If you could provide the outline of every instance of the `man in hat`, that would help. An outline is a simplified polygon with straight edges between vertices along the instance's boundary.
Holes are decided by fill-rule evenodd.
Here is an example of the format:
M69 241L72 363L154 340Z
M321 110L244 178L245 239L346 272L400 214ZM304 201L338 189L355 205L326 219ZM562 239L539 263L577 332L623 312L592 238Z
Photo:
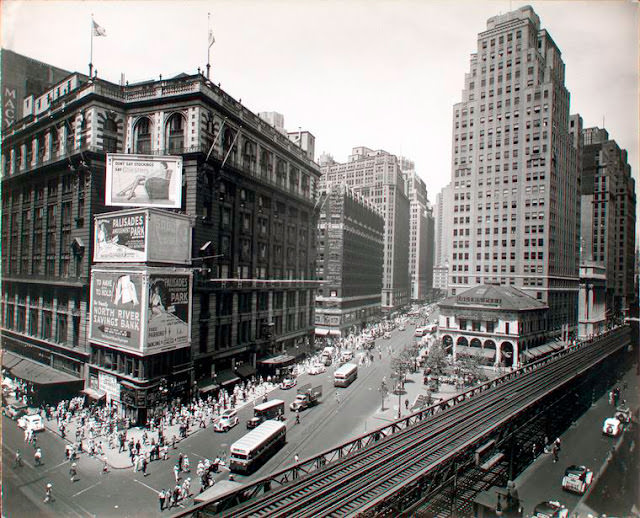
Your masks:
M49 503L53 501L54 500L52 494L52 484L50 483L48 483L46 487L46 489L44 503Z
M69 472L71 482L75 482L76 480L75 478L77 474L77 469L76 471L77 466L75 462L71 465Z

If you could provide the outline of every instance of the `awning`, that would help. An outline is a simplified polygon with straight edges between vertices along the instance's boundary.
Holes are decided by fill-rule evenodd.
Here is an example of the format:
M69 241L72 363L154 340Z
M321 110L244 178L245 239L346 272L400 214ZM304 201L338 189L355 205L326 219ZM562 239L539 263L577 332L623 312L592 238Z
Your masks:
M329 334L329 330L327 329L319 328L315 328L315 334L321 336L325 336Z
M523 351L523 356L528 359L536 358L549 353L554 352L563 347L556 344L545 344L532 348L526 349L528 350Z
M244 378L250 378L256 371L255 367L254 367L250 364L243 364L238 366L235 370L236 373L240 376Z
M341 331L339 329L329 330L329 335L334 336L341 336Z
M10 369L22 360L23 358L9 351L4 351L2 357L2 367Z
M212 391L220 387L212 378L205 378L197 381L197 386L201 393L206 393Z
M215 378L216 382L221 386L223 386L234 383L241 380L231 369L227 369L216 373Z
M279 355L268 359L260 360L259 364L260 363L264 365L279 366L284 366L289 365L295 362L295 357L290 355L286 355L282 354L284 355Z
M53 368L25 358L23 358L10 369L11 374L25 381L29 381L38 385L45 385L60 384L74 382L81 382L81 379L66 373L57 370Z
M80 392L86 394L88 397L97 401L101 400L101 399L106 397L106 392L103 390L98 389L94 389L90 387L86 387Z

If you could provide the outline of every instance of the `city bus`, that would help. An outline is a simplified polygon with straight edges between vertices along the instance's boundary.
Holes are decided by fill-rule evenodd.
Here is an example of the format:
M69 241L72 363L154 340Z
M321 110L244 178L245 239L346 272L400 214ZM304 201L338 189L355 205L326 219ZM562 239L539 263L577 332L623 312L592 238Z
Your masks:
M286 424L280 421L268 420L263 423L230 446L229 468L232 472L241 473L250 473L254 471L258 468L269 458L286 443Z
M346 363L337 369L334 374L334 387L347 387L356 379L358 374L358 370L357 365L350 363Z
M275 399L258 405L254 407L254 417L247 421L247 428L255 428L263 422L272 419L282 419L285 411L285 404L283 400Z

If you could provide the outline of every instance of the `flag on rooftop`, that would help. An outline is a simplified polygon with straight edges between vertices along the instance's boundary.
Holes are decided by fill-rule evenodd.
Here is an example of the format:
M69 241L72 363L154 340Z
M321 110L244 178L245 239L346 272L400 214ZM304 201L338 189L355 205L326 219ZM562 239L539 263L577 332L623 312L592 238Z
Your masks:
M105 29L92 20L93 28L93 36L99 37L100 36L107 36L106 31L106 29Z
M209 49L214 44L215 40L215 38L212 30L210 28L209 30L209 39L208 37L209 45Z

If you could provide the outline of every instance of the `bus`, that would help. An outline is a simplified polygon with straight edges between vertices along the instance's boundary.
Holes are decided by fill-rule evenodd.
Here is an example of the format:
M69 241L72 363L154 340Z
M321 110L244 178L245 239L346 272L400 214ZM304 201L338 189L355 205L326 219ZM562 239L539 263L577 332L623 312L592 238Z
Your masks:
M232 472L239 473L251 473L259 467L270 457L286 443L286 424L280 421L267 420L256 428L234 443L230 447L229 467Z
M335 371L334 376L334 387L346 387L350 385L357 377L358 373L357 365L350 363L345 363Z
M275 399L258 405L254 407L254 417L247 421L246 428L255 428L263 422L272 419L282 419L285 411L285 404L283 400Z

